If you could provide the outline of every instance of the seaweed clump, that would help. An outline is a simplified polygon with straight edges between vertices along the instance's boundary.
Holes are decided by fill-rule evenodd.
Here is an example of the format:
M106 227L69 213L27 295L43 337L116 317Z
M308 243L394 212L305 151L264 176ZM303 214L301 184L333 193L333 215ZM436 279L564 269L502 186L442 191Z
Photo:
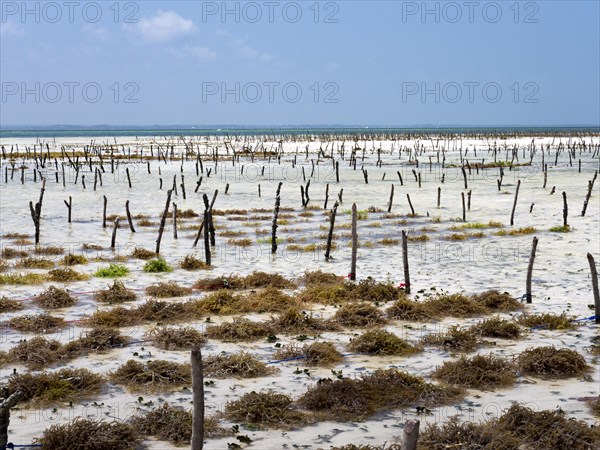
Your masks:
M155 346L167 350L188 350L197 345L201 345L206 342L206 338L198 331L191 326L178 328L172 327L165 327L155 328L149 331L145 335L145 339L151 339Z
M438 386L425 382L423 379L393 368L387 370L379 369L372 373L355 379L344 378L333 381L329 379L322 379L299 398L298 405L322 415L329 420L339 420L344 421L365 419L380 411L410 406L417 404L426 407L439 406L462 398L464 392L460 388L448 386Z
M150 286L145 290L148 296L160 298L178 297L187 296L192 293L192 289L184 287L179 285L175 282L161 282L156 285Z
M600 443L600 429L596 427L591 427L583 421L566 418L562 410L545 410L537 412L529 408L519 405L512 405L501 417L478 424L468 422L460 423L456 416L442 426L433 423L419 436L419 445L425 450L442 450L450 448L509 450L524 448L535 450L555 449L560 450L589 450L593 448L597 448Z
M164 387L176 387L191 384L191 366L188 364L181 364L173 362L161 360L155 360L144 362L129 360L108 375L111 381L125 385L132 390L137 391L148 390L152 391Z
M56 449L63 448L93 450L107 449L116 450L128 450L139 448L140 440L140 436L131 425L117 421L95 421L78 417L71 422L64 424L56 424L51 426L44 431L41 437L34 440L35 444L40 444L43 448Z
M353 302L342 305L336 312L333 318L333 320L346 327L366 327L386 323L386 320L382 312L376 307L370 303L366 302Z
M99 393L104 381L102 377L84 368L75 369L66 368L53 372L29 373L15 373L8 378L7 386L10 392L22 391L22 401L28 402L30 406L39 406L48 405L58 402L65 402L78 400Z
M156 437L161 440L168 441L176 445L184 445L190 443L192 435L192 415L191 411L186 410L174 407L165 402L164 404L141 416L134 416L130 421L131 426L141 435L148 435ZM225 429L220 426L218 420L213 417L206 417L204 421L204 432L206 438L216 438L231 435L231 431Z
M516 369L514 365L504 359L491 355L485 356L481 355L477 355L467 359L464 355L458 361L446 361L432 373L432 377L442 381L448 383L470 388L483 389L490 389L512 385L516 378Z
M126 288L122 282L115 280L112 285L106 290L96 292L94 298L98 301L104 303L111 304L118 304L132 301L136 300L137 296L134 291Z
M294 408L293 402L291 397L285 394L277 393L270 391L265 391L257 392L253 391L245 394L236 400L228 402L225 406L224 414L226 418L232 421L284 428L288 428L305 424L308 420L306 415Z
M51 285L50 287L34 298L33 301L39 306L45 309L52 309L63 308L72 306L76 303L76 299L65 290Z
M411 355L418 352L419 348L411 345L391 332L381 329L375 329L367 331L361 335L351 340L348 346L349 350L359 353L365 353L373 355L388 356L388 355L405 356Z
M227 355L227 354L210 355L205 358L203 367L205 376L209 377L220 378L234 377L241 378L252 378L266 376L278 371L274 367L270 367L257 359L247 352L242 351L237 353Z
M587 364L583 356L573 350L564 348L560 349L553 346L545 346L526 350L518 356L517 361L520 369L524 374L554 379L559 378L565 378L579 376L589 372L590 368Z

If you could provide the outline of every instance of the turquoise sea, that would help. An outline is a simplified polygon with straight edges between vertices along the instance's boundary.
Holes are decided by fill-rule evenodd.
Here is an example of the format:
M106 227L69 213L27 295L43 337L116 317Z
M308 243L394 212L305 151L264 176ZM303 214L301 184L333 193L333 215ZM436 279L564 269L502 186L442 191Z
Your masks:
M568 127L409 127L357 127L331 126L245 127L226 126L220 127L112 127L105 126L91 127L79 127L57 126L55 127L6 127L0 128L0 138L28 138L93 137L115 137L130 136L134 137L163 136L260 136L271 135L275 136L290 135L380 135L423 134L503 134L509 135L520 134L580 134L595 134L600 133L600 127L594 126Z

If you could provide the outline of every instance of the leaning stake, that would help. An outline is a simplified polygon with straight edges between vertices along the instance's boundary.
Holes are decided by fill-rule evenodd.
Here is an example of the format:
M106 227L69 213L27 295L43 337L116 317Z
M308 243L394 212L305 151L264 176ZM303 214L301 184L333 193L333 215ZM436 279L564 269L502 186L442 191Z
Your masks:
M519 190L521 182L521 180L518 180L518 181L515 194L513 206L510 221L510 225L513 226L514 224L514 216L516 208Z
M532 276L533 268L536 252L538 242L538 238L534 236L533 240L531 252L527 271L526 288L526 302L531 305L532 302Z
M592 288L594 297L595 313L595 323L600 324L600 294L598 280L598 275L594 259L592 254L588 252L587 257L590 267L591 276L592 280Z

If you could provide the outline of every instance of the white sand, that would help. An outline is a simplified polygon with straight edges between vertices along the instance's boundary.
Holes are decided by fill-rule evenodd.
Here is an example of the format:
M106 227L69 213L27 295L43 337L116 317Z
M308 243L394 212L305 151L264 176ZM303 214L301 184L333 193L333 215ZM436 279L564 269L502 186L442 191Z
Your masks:
M340 182L337 186L330 159L321 160L310 183L311 204L323 205L326 182L330 184L330 208L342 186L344 202L340 212L356 201L358 209L386 208L391 184L395 185L393 213L410 213L405 193L409 193L418 216L402 226L376 212L359 222L359 240L374 241L387 237L399 239L401 228L417 231L422 227L435 227L427 243L410 243L411 279L414 293L434 286L452 292L476 293L495 288L519 298L525 292L525 276L532 236L492 236L493 230L484 230L488 237L456 243L441 238L450 234L451 219L462 216L460 193L465 192L460 169L447 167L444 185L440 183L442 169L436 164L437 150L445 150L446 164L458 162L461 141L367 142L364 162L359 151L357 171L340 162ZM565 146L570 139L535 138L536 146L549 144L547 189L542 188L541 156L538 151L532 167L506 168L501 194L497 188L498 169L488 169L477 176L473 168L468 187L473 193L467 222L499 221L508 226L517 179L522 180L514 227L535 226L540 240L533 278L534 300L526 312L566 312L580 319L594 314L587 306L593 302L586 252L591 252L599 263L600 212L597 180L585 218L580 216L588 182L598 168L598 157L592 160L590 152L582 154L582 172L578 173L576 159L570 168L568 155L563 151L555 168L554 155L560 141ZM152 161L152 175L148 177L145 164L129 164L134 188L128 189L124 163L112 176L107 163L102 186L93 192L93 173L85 172L87 189L67 182L67 187L55 183L53 166L51 162L42 214L42 243L67 246L79 254L83 242L93 242L108 248L113 228L102 229L102 195L108 196L108 214L125 214L125 200L130 200L131 214L148 213L157 224L174 174L180 174L180 162L160 163L164 187L158 192L158 161ZM461 404L433 409L431 415L418 417L425 422L441 422L457 414L465 420L478 421L497 416L515 401L541 410L561 407L568 416L598 424L581 398L600 395L598 361L585 350L600 328L586 321L575 330L570 332L535 330L518 341L498 341L496 346L481 348L477 352L512 356L531 346L553 345L575 349L595 368L588 381L574 378L552 382L521 376L514 387L486 392L473 389ZM278 164L244 158L245 174L240 176L240 164L218 162L218 173L205 178L199 191L194 195L196 176L193 161L183 163L188 198L174 197L179 209L203 210L201 193L220 189L215 208L272 208L278 181L283 181L281 205L300 211L301 165L310 176L320 142L285 142L285 171ZM180 270L167 274L149 274L142 272L143 261L129 260L130 275L123 280L128 287L141 288L164 279L190 286L198 277L265 270L296 278L306 269L320 269L346 276L349 270L350 249L347 238L339 239L334 262L325 262L322 253L286 254L284 243L275 259L271 257L268 244L256 244L244 251L232 246L217 234L219 250L212 272L188 272ZM414 407L382 414L362 423L323 423L293 431L267 430L241 430L253 439L250 449L281 449L299 445L311 449L351 443L383 444L401 437L404 420L416 417ZM9 440L26 445L52 424L67 422L77 416L126 419L140 410L149 410L137 402L139 395L111 385L93 401L68 408L13 411ZM223 410L224 403L252 390L273 389L297 397L321 377L331 377L330 369L310 368L310 376L293 374L296 367L305 368L301 361L278 364L279 374L251 380L223 379L206 389L207 415ZM34 231L27 203L38 199L40 184L20 183L20 170L4 185L4 160L1 169L1 233ZM429 349L410 358L350 356L334 368L351 377L379 368L398 367L428 379L432 371L444 361L457 357L441 350ZM150 352L153 357L182 362L189 360L188 352L164 351L146 343L80 358L59 367L86 367L103 375L133 357L133 352ZM397 246L359 248L358 280L369 276L403 282L401 248ZM158 227L137 227L137 234L120 227L117 237L119 254L129 254L136 245L153 250ZM279 237L311 237L305 244L317 241L318 227L328 223L321 211L313 211L316 215L279 227ZM181 231L176 242L168 225L160 251L173 266L190 252L195 230ZM452 320L427 324L395 322L386 328L413 342L426 332L439 331L454 323L471 324L480 319ZM268 362L276 348L263 340L250 344L230 344L212 340L203 349L204 354L247 350ZM71 320L84 317L98 308L91 295L78 295L77 306L52 312ZM469 162L493 161L488 140L462 140ZM398 147L425 148L428 153L419 156L422 188L415 182L406 152L398 160ZM164 400L190 409L190 390L142 396L157 405ZM1 286L2 294L16 299L34 296L48 286ZM270 220L251 227L216 216L215 221L231 230L247 230L247 237L255 241L254 228L270 229ZM562 191L568 194L570 233L550 233L548 228L562 224ZM108 280L93 278L88 281L67 284L71 291L90 291L107 287ZM508 149L517 144L520 164L529 160L527 147L534 137L506 140ZM2 350L7 350L28 336L3 327ZM144 149L144 156L149 154L150 139L116 138L119 146ZM90 142L70 137L49 141L51 148L80 148ZM323 335L343 352L354 331ZM75 326L61 332L44 335L66 342L77 337L83 328ZM2 139L0 145L24 147L36 143L31 139ZM73 196L73 224L67 224L64 199ZM206 449L222 449L235 438L207 441ZM2 315L2 323L14 315L39 312L30 301L26 310ZM90 274L107 263L92 263L74 268ZM147 326L121 330L135 338L141 338ZM149 449L177 448L165 442L148 441ZM13 364L0 369L0 381L5 381L13 371ZM383 167L376 167L377 155L372 149L382 147ZM442 209L436 209L437 187L442 186ZM334 309L316 307L315 313L330 317ZM367 168L370 182L365 186L359 166ZM336 225L349 223L349 214L339 214ZM500 160L505 160L504 142L498 142ZM298 148L298 166L292 170L291 159ZM597 135L584 141L596 145L600 140ZM27 179L32 180L32 162L28 162ZM200 330L206 325L200 321L189 324ZM114 138L97 138L95 142L114 142ZM397 171L401 171L405 186L398 183ZM345 141L347 159L353 143ZM304 147L309 144L310 158L305 160ZM434 165L430 173L427 155L431 155ZM256 183L261 183L262 198L258 198ZM200 219L187 219L182 224L199 223ZM432 216L441 216L441 223L432 223ZM264 143L266 149L277 147L277 143ZM230 183L229 195L224 195L225 183ZM102 250L103 256L114 256L110 250ZM266 164L265 177L257 176ZM205 157L205 168L214 166ZM213 318L215 323L232 318ZM227 154L221 143L219 155ZM380 221L381 227L367 226ZM343 142L334 142L336 151ZM548 195L554 185L557 193Z

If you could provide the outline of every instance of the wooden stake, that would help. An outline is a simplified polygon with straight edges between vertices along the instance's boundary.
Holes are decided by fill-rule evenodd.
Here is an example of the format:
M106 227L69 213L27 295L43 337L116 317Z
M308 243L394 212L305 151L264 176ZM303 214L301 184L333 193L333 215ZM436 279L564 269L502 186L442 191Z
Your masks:
M167 195L167 199L165 207L162 214L159 229L159 233L156 242L156 254L160 254L160 246L168 213L169 207L171 200L172 190L168 190Z
M278 226L277 221L279 212L280 204L280 196L278 195L275 200L274 214L273 216L272 225L271 248L271 253L274 254L276 253L278 245L277 244L277 239L276 234Z
M136 232L134 227L130 211L129 206L129 200L127 200L125 205L127 218L130 229L132 233L135 233Z
M513 226L514 224L514 216L516 208L519 190L521 184L521 180L518 180L518 181L515 194L513 206L510 221L510 225Z
M441 200L441 187L438 187L437 194L437 206L438 210L440 208Z
M394 186L392 183L391 188L390 196L388 204L388 208L387 212L390 213L392 208L394 193Z
M40 227L41 211L44 193L45 191L46 179L42 177L42 184L40 192L40 197L34 208L32 200L29 203L31 216L34 223L35 231L35 245L39 244L40 236Z
M588 192L587 192L582 211L582 217L584 217L586 212L590 197L591 197L592 192L594 184L598 174L598 172L596 171L592 180L588 182Z
M204 213L204 234L203 232L204 238L205 260L207 265L211 266L211 261L210 238L209 227L210 217L210 213L207 208Z
M3 398L0 402L0 449L5 449L7 445L8 441L8 429L10 421L10 411L20 400L22 396L22 392L19 390L6 398Z
M330 225L328 234L326 247L325 258L327 260L331 259L330 252L334 229L336 215L337 213L338 203L337 200L334 204L333 208L330 213Z
M527 271L526 286L526 302L531 305L532 302L532 276L533 268L536 252L538 242L538 238L534 236L533 240L531 252Z
M563 226L566 227L568 226L568 211L567 196L566 192L563 191L562 195L563 197Z
M352 206L351 226L352 242L351 262L350 279L352 281L356 280L356 274L357 252L358 245L357 224L357 210L355 202Z
M127 166L126 171L126 172L128 183L129 188L131 189L132 187L130 176L129 168Z
M173 203L173 236L176 241L177 239L177 205L174 201Z
M116 244L116 240L117 230L119 226L120 217L119 219L118 216L114 223L114 226L111 239L111 249L114 249Z
M410 294L411 290L408 257L408 240L406 231L402 229L401 237L402 235L402 246L403 258L404 278L405 290L406 294Z
M415 215L415 211L412 204L410 197L410 196L407 192L407 198L411 211L411 213L414 217Z
M106 228L107 226L107 222L106 224L107 218L106 220L107 206L107 198L104 194L103 197L103 228Z
M598 280L598 275L594 259L592 254L588 252L587 257L589 263L592 281L592 289L594 297L595 313L595 323L600 325L600 294Z
M192 431L191 450L202 450L204 438L204 421L205 407L204 390L203 367L202 356L200 346L197 345L192 348L191 353L192 382L193 404Z
M69 201L63 200L68 209L68 223L71 223L72 202L72 198L70 195L69 197Z
M419 435L420 420L409 420L405 422L404 431L404 443L403 450L417 450L417 443Z

